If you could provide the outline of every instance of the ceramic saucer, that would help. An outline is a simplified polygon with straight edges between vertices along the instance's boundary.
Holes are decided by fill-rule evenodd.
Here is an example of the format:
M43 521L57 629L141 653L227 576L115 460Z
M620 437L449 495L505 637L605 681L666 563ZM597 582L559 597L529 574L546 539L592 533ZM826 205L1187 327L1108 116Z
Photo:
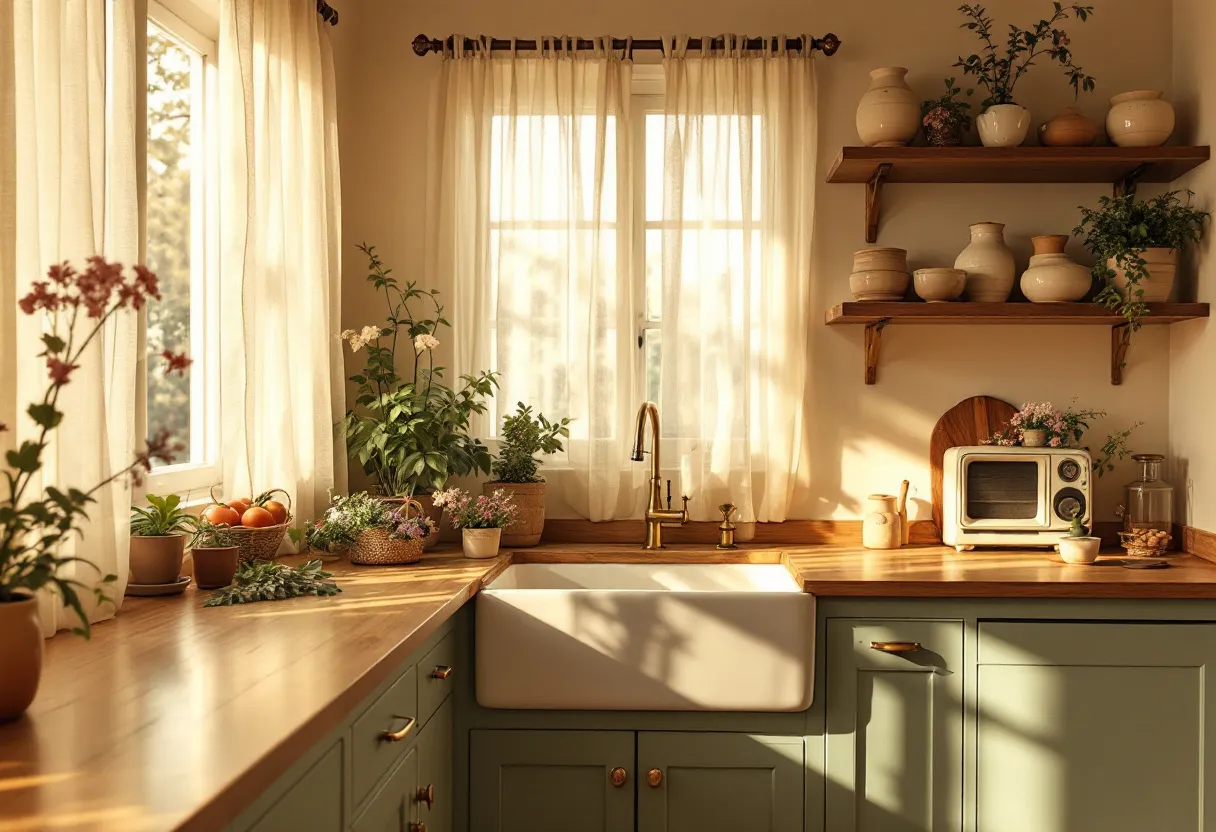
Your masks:
M181 576L176 582L165 584L139 584L129 583L126 589L125 595L139 597L163 596L179 594L184 591L191 581L190 576Z

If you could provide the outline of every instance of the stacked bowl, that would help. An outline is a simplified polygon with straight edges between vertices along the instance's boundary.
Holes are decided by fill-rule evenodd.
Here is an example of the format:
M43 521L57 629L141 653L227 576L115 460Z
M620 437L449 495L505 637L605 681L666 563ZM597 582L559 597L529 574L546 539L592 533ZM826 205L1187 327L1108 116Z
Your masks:
M862 302L904 301L910 279L907 261L907 251L899 248L867 248L854 253L853 270L849 279L850 289L855 300Z

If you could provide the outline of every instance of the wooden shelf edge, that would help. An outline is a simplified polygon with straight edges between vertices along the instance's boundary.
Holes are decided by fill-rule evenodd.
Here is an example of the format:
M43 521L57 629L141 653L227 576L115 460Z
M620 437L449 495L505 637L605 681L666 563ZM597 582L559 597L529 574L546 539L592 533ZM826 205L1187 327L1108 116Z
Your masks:
M1044 304L1020 303L984 303L964 302L932 304L912 301L894 302L863 302L852 301L838 304L826 311L825 320L826 325L912 324L927 325L963 325L982 322L987 325L1082 325L1117 326L1124 320L1118 314L1092 303ZM1210 305L1206 303L1148 303L1149 313L1141 322L1145 325L1164 325L1210 317Z

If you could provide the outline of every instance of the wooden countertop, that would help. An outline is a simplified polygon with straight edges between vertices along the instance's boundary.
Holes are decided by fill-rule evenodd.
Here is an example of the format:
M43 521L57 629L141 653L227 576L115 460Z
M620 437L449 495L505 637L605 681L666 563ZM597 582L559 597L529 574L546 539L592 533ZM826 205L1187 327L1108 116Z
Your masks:
M1216 598L1216 564L1185 555L1174 556L1170 569L1134 572L1115 565L1071 566L1050 562L1044 553L1022 551L957 553L943 546L912 547L888 553L848 546L755 546L726 552L702 545L677 546L659 553L644 552L632 545L553 544L477 562L449 553L428 555L420 566L401 567L332 566L344 591L333 599L306 598L225 608L202 608L203 595L191 590L176 598L128 599L118 619L96 626L91 643L63 634L48 642L46 666L39 695L26 718L0 727L0 832L43 830L219 830L268 786L308 747L334 727L449 617L510 562L749 562L786 564L807 591L826 597Z

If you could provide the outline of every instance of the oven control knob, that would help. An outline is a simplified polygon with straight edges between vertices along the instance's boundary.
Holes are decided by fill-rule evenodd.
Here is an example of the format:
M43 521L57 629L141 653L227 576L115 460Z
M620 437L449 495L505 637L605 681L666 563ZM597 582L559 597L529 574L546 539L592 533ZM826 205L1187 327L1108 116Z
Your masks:
M1056 516L1062 520L1069 521L1075 516L1084 517L1087 508L1084 494L1077 489L1069 487L1060 490L1054 497L1053 506Z
M1080 464L1075 459L1065 459L1059 463L1058 470L1058 474L1061 480L1065 482L1074 482L1080 477L1082 472Z

